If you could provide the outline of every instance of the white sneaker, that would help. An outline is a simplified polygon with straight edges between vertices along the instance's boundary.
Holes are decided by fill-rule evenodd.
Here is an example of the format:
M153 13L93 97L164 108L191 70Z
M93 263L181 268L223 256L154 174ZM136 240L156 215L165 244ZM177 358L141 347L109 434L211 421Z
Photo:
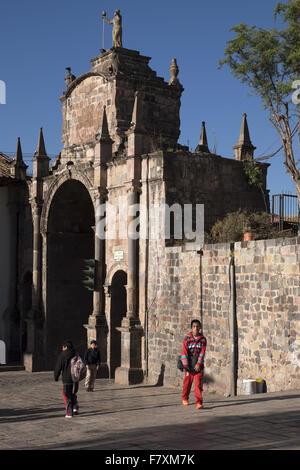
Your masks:
M79 410L75 408L74 410L73 408L73 413L76 414L80 413L79 412Z
M73 418L73 416L69 415L65 415L65 418Z

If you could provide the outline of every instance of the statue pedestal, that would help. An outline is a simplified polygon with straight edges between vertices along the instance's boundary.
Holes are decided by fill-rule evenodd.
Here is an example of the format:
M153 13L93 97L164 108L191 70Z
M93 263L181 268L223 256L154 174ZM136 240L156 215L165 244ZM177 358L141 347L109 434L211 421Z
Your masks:
M117 328L121 333L121 366L115 370L115 383L123 385L131 385L143 382L144 376L143 370L141 366L141 339L143 335L143 329L138 320L128 318L124 318L121 327Z
M90 347L90 343L92 340L96 340L100 353L101 363L97 373L97 377L102 378L109 378L109 371L107 361L107 335L108 329L105 316L103 315L90 315L88 324L83 325L87 331L87 347Z
M26 372L35 372L39 371L46 370L45 357L43 349L43 322L39 310L31 310L29 317L26 319L27 327L27 347L26 351L23 355L23 362Z
M26 372L36 372L46 370L43 357L33 353L24 353L23 356L23 362L25 369Z

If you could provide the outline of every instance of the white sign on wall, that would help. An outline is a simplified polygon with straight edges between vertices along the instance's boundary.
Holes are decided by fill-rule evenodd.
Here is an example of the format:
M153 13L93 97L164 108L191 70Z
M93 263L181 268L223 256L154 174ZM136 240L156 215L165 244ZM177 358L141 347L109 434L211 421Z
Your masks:
M115 261L119 261L123 260L124 256L124 254L123 250L116 250L118 251L114 251L114 259Z

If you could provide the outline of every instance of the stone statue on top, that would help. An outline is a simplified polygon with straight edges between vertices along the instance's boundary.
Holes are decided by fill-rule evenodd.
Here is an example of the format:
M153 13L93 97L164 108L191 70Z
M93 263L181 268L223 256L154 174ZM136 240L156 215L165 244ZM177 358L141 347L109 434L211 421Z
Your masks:
M104 10L102 13L102 17L107 23L112 24L113 24L113 29L112 34L113 46L111 47L115 48L119 47L122 48L122 17L120 14L120 10L116 9L114 13L114 17L111 21L106 17L106 13Z

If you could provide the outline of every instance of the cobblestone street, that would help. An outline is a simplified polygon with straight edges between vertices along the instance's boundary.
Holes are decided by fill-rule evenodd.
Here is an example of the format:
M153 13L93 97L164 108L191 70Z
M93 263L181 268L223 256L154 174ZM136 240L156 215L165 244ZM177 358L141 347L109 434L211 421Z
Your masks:
M64 449L85 450L162 450L230 450L300 449L300 391L293 391L242 396L225 398L217 395L204 393L204 410L196 410L192 389L190 406L184 408L181 404L181 389L146 385L123 387L105 379L97 379L94 393L86 393L82 381L79 392L80 414L69 420L63 418L65 414L61 382L54 382L52 372L28 373L24 371L0 372L0 450L60 450Z

